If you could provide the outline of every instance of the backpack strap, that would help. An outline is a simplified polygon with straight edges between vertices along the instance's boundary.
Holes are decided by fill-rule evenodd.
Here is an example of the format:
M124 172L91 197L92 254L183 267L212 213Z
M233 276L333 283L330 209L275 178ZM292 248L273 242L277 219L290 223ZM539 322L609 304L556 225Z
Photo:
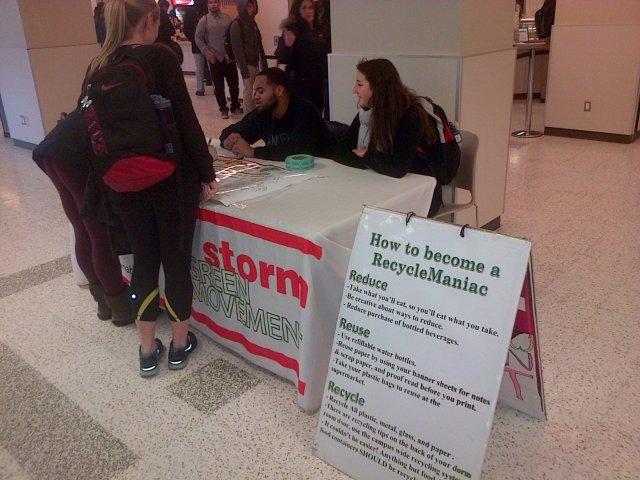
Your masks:
M422 105L427 114L435 120L437 130L439 135L440 143L446 143L445 136L445 128L444 124L442 120L435 112L432 102L428 98L424 97L419 97Z
M135 68L140 73L141 73L146 82L149 93L155 93L155 79L153 74L153 70L146 59L140 54L136 53L137 48L133 48L123 56L120 62L120 65L125 65L130 68ZM154 47L155 48L162 48L161 44ZM163 48L167 48L171 51L169 46Z

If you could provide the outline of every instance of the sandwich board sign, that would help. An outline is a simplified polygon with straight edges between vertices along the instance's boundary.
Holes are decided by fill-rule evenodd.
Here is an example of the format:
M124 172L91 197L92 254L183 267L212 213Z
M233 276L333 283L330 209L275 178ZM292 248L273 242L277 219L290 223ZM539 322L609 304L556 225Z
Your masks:
M532 264L530 259L520 298L509 348L501 386L498 401L540 420L546 420L546 408L545 404L536 311Z
M348 268L314 445L314 454L355 479L479 479L531 247L530 241L433 221L398 213L366 207L361 217Z

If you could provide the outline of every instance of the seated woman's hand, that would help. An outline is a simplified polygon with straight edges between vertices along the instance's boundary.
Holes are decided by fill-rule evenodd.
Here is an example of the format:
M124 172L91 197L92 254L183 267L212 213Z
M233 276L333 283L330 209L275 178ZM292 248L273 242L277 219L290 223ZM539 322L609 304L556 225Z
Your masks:
M357 149L352 149L352 152L356 155L361 158L367 153L367 148L355 148Z

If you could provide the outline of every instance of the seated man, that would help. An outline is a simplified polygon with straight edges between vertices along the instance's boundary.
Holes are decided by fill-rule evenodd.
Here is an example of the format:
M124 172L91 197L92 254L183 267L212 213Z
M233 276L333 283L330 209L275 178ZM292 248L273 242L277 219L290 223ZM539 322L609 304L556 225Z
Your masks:
M327 129L323 119L312 103L295 95L289 93L288 79L283 70L273 67L258 73L254 83L254 93L255 109L246 115L240 122L230 125L221 132L220 141L223 147L245 157L282 161L290 154L314 154L320 149L327 136ZM249 146L261 138L267 146L253 148Z

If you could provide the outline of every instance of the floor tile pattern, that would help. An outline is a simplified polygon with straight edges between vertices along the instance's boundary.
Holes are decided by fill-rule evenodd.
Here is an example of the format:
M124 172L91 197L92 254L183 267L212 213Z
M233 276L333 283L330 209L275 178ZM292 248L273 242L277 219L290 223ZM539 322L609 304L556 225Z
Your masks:
M256 377L221 358L219 358L188 375L168 387L169 391L185 401L201 412L210 413L243 394L249 392L261 381Z
M3 385L0 391L0 409L4 418L0 425L0 442L32 477L52 480L83 479L108 479L120 470L125 470L136 461L136 456L117 438L108 432L40 374L4 344L0 342L0 363L3 373Z
M56 259L31 268L20 271L0 278L0 299L29 287L40 284L64 274L72 272L70 255L67 256Z

